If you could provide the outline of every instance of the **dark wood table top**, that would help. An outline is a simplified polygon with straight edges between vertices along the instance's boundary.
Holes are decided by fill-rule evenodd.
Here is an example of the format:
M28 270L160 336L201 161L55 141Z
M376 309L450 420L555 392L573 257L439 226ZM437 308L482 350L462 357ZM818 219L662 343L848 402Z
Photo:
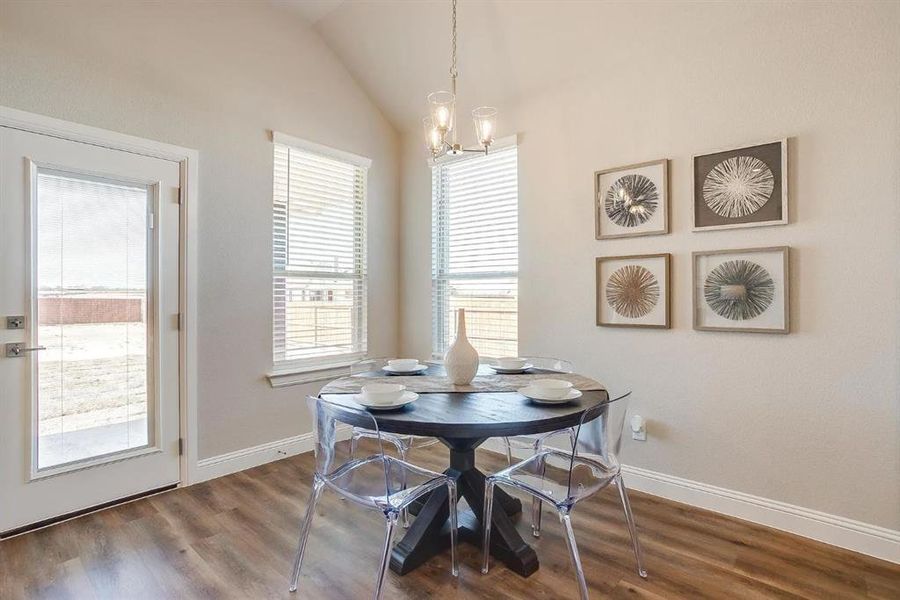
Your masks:
M416 401L396 411L368 411L376 420L381 431L399 434L451 438L484 438L536 434L577 426L584 411L608 400L607 391L584 391L580 398L569 403L558 405L541 405L516 392L477 392L421 393ZM322 398L334 404L345 404L355 409L336 415L343 423L370 429L372 424L368 416L358 414L359 405L354 402L352 394L323 394ZM442 367L434 367L425 374L436 375L443 374ZM371 375L383 376L382 372Z

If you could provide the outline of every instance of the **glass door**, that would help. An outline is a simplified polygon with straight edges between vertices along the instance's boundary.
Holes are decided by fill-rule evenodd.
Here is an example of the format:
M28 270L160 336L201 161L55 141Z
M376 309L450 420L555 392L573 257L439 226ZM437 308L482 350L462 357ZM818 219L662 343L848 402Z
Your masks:
M36 459L37 475L148 447L154 442L154 412L149 401L148 382L153 381L154 364L150 359L152 300L150 291L153 269L149 223L153 186L112 180L53 169L37 167L34 236L36 251L32 296L36 301L33 313L37 326L34 346L45 348L37 353Z
M21 324L0 330L0 383L3 417L0 421L0 536L94 507L180 482L180 366L179 331L180 162L0 126L0 314Z

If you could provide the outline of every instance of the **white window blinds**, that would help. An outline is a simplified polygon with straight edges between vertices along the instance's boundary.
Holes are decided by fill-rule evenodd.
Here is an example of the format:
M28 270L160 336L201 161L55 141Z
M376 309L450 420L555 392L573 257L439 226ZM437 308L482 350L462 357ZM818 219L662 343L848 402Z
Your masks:
M468 339L483 357L517 356L518 352L517 323L518 237L517 148L513 146L481 157L464 159L434 166L432 174L433 277L432 284L433 308L433 351L435 355L442 355L455 337L457 308L465 308Z
M273 237L274 361L276 368L320 366L357 358L366 353L366 209L365 204L367 165L341 158L341 154L330 155L283 142L276 134L274 148L274 228Z

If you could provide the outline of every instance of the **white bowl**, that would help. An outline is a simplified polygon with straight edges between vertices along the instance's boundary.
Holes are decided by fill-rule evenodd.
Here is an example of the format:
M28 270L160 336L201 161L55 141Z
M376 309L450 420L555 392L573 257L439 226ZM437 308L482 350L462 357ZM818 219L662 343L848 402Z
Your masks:
M568 381L556 379L536 379L531 382L530 386L543 396L552 399L561 399L565 397L573 387L572 383Z
M367 403L372 404L392 404L398 402L406 388L406 386L399 384L377 383L367 384L362 386L362 394Z
M394 359L388 361L388 364L391 369L398 371L411 371L417 368L418 364L418 359Z
M514 370L521 369L525 366L527 361L524 359L516 357L504 357L496 359L496 366L505 370Z

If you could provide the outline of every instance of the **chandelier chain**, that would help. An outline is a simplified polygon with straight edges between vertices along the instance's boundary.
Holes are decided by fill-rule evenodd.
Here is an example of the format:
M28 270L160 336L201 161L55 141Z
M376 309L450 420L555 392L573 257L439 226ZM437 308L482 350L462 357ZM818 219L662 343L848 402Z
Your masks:
M457 10L458 0L451 0L451 6L450 91L431 92L426 98L429 108L430 115L423 120L426 137L426 144L433 158L448 155L456 156L468 152L476 152L487 155L494 138L497 110L488 106L482 106L472 111L472 115L480 148L465 148L457 142L459 128L455 126L454 117L457 94L458 61L457 24Z
M457 0L452 0L451 27L452 32L451 43L451 65L450 74L454 81L458 74L457 69Z

